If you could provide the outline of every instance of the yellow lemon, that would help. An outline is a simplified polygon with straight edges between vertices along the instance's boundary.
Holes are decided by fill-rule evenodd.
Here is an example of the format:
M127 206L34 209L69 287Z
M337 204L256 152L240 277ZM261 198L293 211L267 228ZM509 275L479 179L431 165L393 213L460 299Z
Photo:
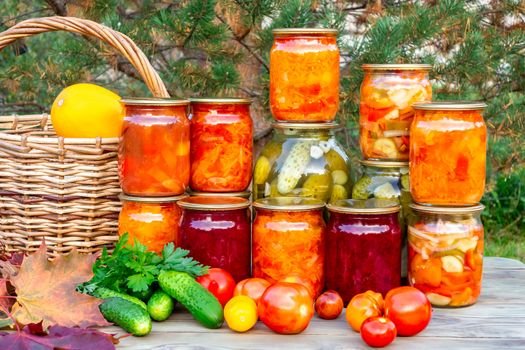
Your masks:
M120 103L120 96L109 90L93 84L83 84L72 85L62 90L53 103L51 110L51 118L54 129L59 136L75 138L116 137L120 136L123 120L123 116L122 107Z

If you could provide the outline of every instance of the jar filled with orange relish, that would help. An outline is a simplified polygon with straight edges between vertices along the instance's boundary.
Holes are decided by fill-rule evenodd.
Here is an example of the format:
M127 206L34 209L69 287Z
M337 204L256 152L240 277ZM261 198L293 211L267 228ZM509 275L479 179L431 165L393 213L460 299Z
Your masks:
M190 186L192 190L206 192L233 192L244 191L249 187L252 175L253 149L253 124L250 114L250 106L251 100L240 98L196 98L191 100L191 167Z
M429 78L429 71L432 65L422 64L366 64L362 66L365 73L360 92L360 145L364 159L374 159L400 161L409 159L410 127L414 114L413 103L424 101L430 101L432 96L432 88Z
M157 99L122 99L125 115L118 153L119 173L121 187L124 193L135 196L172 196L184 193L189 184L190 170L190 123L187 117L189 101L185 100Z
M486 164L487 129L481 113L487 105L481 102L456 101L448 102L442 102L422 103L414 105L416 112L411 129L410 164L409 169L411 194L415 202L437 205L473 205L479 202L484 192Z
M252 271L253 277L263 278L271 282L278 281L290 275L298 275L309 282L312 289L316 295L320 294L324 286L325 236L325 223L323 219L324 202L319 199L295 197L276 197L259 199L253 203L256 213L252 226Z
M121 195L122 207L119 217L119 236L128 233L130 243L136 239L150 250L160 253L165 244L172 242L178 247L179 241L178 226L181 215L181 210L176 203L187 196L161 197L134 197L126 195Z
M340 72L339 63L340 55L336 40L337 30L333 29L309 28L287 28L273 30L274 42L270 52L270 103L272 114L277 121L305 122L326 122L333 121L337 112L339 103L339 84Z

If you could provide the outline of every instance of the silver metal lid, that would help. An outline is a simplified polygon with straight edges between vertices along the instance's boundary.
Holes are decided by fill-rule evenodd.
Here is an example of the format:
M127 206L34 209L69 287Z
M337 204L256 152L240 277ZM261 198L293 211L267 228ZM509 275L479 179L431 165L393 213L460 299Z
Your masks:
M485 207L484 205L480 204L469 206L460 206L452 207L427 205L423 205L418 203L412 203L408 206L412 209L419 212L439 214L468 214L477 213L483 211Z
M276 122L271 125L277 129L289 129L312 130L317 130L321 129L325 130L330 129L338 129L342 128L341 124L331 122L325 123L294 123L280 122Z
M254 201L252 205L256 208L269 210L276 211L304 211L317 209L321 209L325 207L325 203L320 200L312 198L296 197L272 197L270 198L262 198Z
M366 71L387 71L410 70L421 70L428 71L432 69L432 65L428 64L363 64L362 69Z
M251 104L252 100L248 98L219 98L208 97L204 98L189 98L190 103L215 104Z
M434 102L421 102L415 103L411 106L417 110L484 110L488 105L481 101L436 101Z
M409 162L407 161L392 161L372 160L368 159L366 160L360 160L360 163L365 166L381 168L408 168L409 166Z
M181 200L178 203L179 206L184 209L203 210L209 211L210 210L228 210L243 209L249 207L250 201L244 198L236 197L232 197L216 196L212 197L200 196L195 196L193 197L188 197Z
M189 100L181 99L157 98L123 98L119 101L126 105L138 105L161 106L184 106L189 105L190 101Z
M360 200L352 199L340 200L334 203L328 204L327 207L329 211L340 213L359 214L371 215L376 214L387 214L399 212L401 208L400 203L394 200L380 199L371 198L373 199Z
M121 201L135 202L152 203L162 203L177 202L187 197L189 197L185 194L179 195L179 196L157 197L148 197L132 196L122 193L118 196Z
M335 36L339 33L337 29L325 28L279 28L271 30L274 36L298 35L320 35Z

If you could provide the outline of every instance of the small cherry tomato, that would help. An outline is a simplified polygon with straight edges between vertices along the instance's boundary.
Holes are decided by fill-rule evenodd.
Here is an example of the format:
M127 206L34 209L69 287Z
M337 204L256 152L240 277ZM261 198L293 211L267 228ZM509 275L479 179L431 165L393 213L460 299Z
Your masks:
M392 289L387 294L385 298L385 317L389 318L396 326L398 334L402 336L412 336L422 331L430 322L432 311L431 305L424 293L413 287L405 286Z
M359 332L362 324L367 318L382 315L382 308L383 300L380 293L375 293L371 291L366 291L368 292L358 294L353 297L346 308L346 319L348 323L354 331Z
M388 345L393 342L397 334L396 328L394 323L390 320L384 317L371 317L364 321L361 328L361 336L364 341L368 345L372 347L384 347Z
M277 282L266 289L261 298L258 305L258 311L260 320L268 327L276 333L287 334L296 334L301 332L308 327L314 313L313 304L313 300L306 287L300 284L284 282Z
M320 318L327 319L334 319L338 317L341 313L344 307L343 301L340 295L336 291L330 290L320 295L317 299L315 303L315 310Z
M240 295L244 295L249 297L253 299L257 304L260 298L264 292L271 284L270 282L261 278L249 278L241 281L236 285L234 292L234 296Z
M257 315L257 305L254 300L247 296L240 295L234 297L228 301L224 309L224 317L230 329L231 329L237 332L245 332L252 328L256 324L258 316Z
M283 278L278 281L280 282L284 282L301 284L306 287L310 294L314 300L316 296L316 292L311 282L306 278L302 275L297 273L290 273Z
M219 301L224 308L225 304L232 298L235 287L235 281L230 273L223 269L219 268L210 268L207 275L197 277L196 281L199 283L215 296Z

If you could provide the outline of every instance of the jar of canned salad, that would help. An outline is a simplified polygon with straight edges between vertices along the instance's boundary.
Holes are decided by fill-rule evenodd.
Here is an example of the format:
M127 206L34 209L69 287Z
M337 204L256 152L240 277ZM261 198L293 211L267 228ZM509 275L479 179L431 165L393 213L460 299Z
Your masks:
M339 126L333 123L305 123L301 124L283 123L275 123L273 138L266 144L256 162L253 180L253 193L254 199L267 197L296 196L319 199L326 202L349 198L352 188L350 169L350 158L335 138L335 131Z
M251 100L240 98L196 98L191 100L191 169L190 186L192 190L206 192L234 192L247 190L251 182L253 161L253 124L250 114L250 106Z
M473 205L479 202L484 192L485 180L486 160L487 129L481 112L487 105L481 102L446 101L444 102L422 103L414 106L416 113L411 129L412 140L410 154L410 183L412 196L415 202L437 205Z
M177 246L179 245L178 223L181 216L181 211L177 204L177 202L186 196L164 197L134 197L122 194L120 198L122 202L122 208L119 217L119 236L128 233L131 244L136 239L150 250L160 253L165 244L172 242Z
M330 218L327 228L327 242L325 268L326 288L338 291L346 305L354 295L370 290L382 293L384 297L390 289L400 286L401 278L401 230L398 219L400 207L397 201L389 200L369 199L367 200L343 200L327 205L330 214Z
M277 121L302 122L329 122L334 120L338 109L339 101L339 86L340 72L339 63L340 55L336 40L337 30L333 29L307 28L284 28L273 30L274 42L270 52L270 105L272 114Z
M188 197L177 203L183 210L182 217L180 221L180 247L189 250L192 257L203 264L224 269L231 273L237 282L246 278L250 277L250 216L249 207L250 203L247 199L235 197Z
M135 196L171 196L183 194L188 186L190 174L190 124L187 118L188 100L153 99L141 99L123 99L125 114L122 133L119 145L118 158L119 174L121 187L124 193Z
M361 87L360 94L360 142L363 158L368 159L409 160L410 127L414 114L413 103L424 101L430 101L432 96L432 88L428 75L431 65L423 64L364 64L363 68L365 75Z
M458 207L436 207L413 204L411 206L415 215L411 219L408 230L409 250L409 283L424 292L432 305L444 307L455 307L471 305L476 302L481 290L484 238L484 230L480 218L480 214L485 207L481 205Z
M290 275L298 275L308 281L316 295L320 294L324 286L325 232L325 224L323 220L323 214L324 202L316 199L295 197L261 198L253 203L256 212L252 227L252 261L253 277L264 278L272 283Z

